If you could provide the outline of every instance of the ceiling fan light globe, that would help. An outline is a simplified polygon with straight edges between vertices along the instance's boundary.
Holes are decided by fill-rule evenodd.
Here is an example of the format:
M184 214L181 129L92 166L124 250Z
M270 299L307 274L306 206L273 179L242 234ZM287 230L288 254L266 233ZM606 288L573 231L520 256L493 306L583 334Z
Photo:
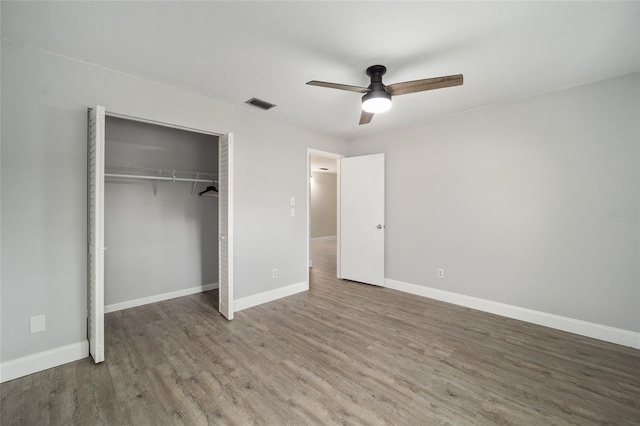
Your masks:
M379 92L372 91L364 95L362 99L362 108L365 112L372 113L382 113L388 111L391 107L391 95L385 91Z

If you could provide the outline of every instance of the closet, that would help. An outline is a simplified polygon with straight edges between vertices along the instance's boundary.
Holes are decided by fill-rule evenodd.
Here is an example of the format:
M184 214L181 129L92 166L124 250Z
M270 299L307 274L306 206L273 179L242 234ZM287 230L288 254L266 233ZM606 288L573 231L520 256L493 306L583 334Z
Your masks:
M115 311L180 296L220 287L219 310L226 318L232 319L232 208L233 204L232 175L232 134L222 135L113 114L107 114L103 106L89 109L88 145L88 334L90 352L96 363L104 360L104 314Z
M105 313L180 294L211 289L217 285L218 265L218 198L197 196L209 186L217 187L218 149L218 136L197 133L107 116L105 135L105 241L105 295Z

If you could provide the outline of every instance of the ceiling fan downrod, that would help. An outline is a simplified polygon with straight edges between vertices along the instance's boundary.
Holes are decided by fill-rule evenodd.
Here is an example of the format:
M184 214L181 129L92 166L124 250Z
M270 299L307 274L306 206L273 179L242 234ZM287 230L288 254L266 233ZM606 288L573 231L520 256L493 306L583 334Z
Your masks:
M372 91L385 91L385 86L382 82L382 77L387 71L385 66L379 65L374 65L367 68L366 73L371 79L371 83L369 87Z

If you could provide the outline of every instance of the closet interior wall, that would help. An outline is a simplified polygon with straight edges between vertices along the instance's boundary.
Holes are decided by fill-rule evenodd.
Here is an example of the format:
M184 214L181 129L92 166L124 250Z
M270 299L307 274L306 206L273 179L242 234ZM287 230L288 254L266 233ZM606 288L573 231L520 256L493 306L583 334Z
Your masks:
M218 282L218 198L198 195L209 184L199 182L193 192L193 183L105 177L105 307L171 293L197 289ZM218 139L214 136L107 116L106 125L105 163L108 168L182 170L217 174L218 162Z

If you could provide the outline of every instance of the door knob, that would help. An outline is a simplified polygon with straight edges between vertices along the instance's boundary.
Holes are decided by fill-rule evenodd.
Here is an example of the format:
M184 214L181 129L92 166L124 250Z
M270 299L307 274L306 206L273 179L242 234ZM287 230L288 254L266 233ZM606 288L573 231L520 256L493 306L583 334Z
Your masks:
M377 227L377 229L382 229L385 227L381 224L378 224Z

